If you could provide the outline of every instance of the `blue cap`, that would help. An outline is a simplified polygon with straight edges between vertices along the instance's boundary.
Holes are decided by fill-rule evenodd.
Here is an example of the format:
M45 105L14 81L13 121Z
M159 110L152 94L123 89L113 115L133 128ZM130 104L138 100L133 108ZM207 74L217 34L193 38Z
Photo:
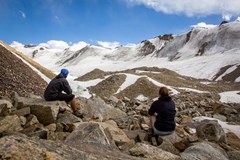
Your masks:
M66 69L61 69L61 74L66 78L68 75L69 71Z

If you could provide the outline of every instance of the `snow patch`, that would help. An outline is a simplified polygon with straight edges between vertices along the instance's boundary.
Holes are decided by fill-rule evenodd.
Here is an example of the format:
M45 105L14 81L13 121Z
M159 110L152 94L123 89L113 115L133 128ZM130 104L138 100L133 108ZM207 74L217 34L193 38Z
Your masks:
M229 92L225 92L219 93L220 97L220 101L224 103L240 103L240 95L237 93L240 93L240 91L227 91Z

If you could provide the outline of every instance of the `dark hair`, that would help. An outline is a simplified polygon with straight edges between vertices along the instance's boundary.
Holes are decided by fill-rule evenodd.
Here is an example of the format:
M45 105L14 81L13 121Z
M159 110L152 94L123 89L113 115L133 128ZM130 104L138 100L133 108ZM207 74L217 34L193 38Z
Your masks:
M166 87L161 87L159 90L159 95L162 96L168 96L169 95L168 90Z

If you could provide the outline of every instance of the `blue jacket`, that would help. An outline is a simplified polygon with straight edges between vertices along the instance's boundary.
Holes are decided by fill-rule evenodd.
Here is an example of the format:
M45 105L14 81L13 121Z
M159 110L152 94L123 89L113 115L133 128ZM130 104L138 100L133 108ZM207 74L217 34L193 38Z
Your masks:
M159 99L153 102L148 112L148 114L152 116L155 113L157 113L156 120L154 124L154 125L157 130L165 132L170 131L174 131L176 126L175 121L176 110L175 109L175 104L172 100L172 98L168 96L163 96L165 97L159 97Z

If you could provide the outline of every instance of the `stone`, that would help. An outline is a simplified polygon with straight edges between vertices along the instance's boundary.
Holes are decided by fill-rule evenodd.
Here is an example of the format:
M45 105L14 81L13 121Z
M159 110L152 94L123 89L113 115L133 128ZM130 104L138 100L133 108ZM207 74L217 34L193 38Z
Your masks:
M100 148L96 148L96 146L91 145L87 145L79 149L79 150L72 146L66 145L66 144L48 140L48 141L41 139L35 139L27 137L16 135L12 135L8 136L0 137L0 155L1 159L9 159L16 160L20 159L29 160L35 159L40 160L48 160L52 159L63 160L84 159L95 160L97 159L102 160L123 160L127 159L132 160L136 160L139 158L132 157L128 155L121 153L118 151L105 152Z
M70 135L70 132L49 132L48 137L47 135L47 140L58 141L63 141L67 138L66 137Z
M140 124L142 129L146 131L150 128L149 127L147 124L140 123L142 124Z
M57 121L55 122L60 123L70 124L78 122L82 122L81 118L78 117L70 113L66 113L62 114L58 114Z
M53 132L56 131L56 127L57 128L55 123L53 123L51 124L47 125L49 126L45 126L46 129Z
M227 139L228 145L232 146L234 148L240 150L240 138L238 136L231 132L229 132L225 135L227 135Z
M16 96L15 99L14 104L17 109L25 108L26 107L30 107L30 113L35 115L38 118L39 122L45 125L52 124L50 123L55 123L59 110L60 107L67 107L66 103L63 101L45 101L44 99L34 98L29 98Z
M8 115L9 115L9 110L7 106L7 104L3 104L5 103L1 104L0 105L0 117L4 117Z
M214 114L213 117L214 118L224 122L226 122L227 119L226 116L224 116L220 114Z
M111 149L116 146L109 132L107 134L101 124L94 122L83 122L66 138L65 142L68 144L74 145L83 144L92 144L97 146L106 148L107 149Z
M9 100L4 99L0 99L0 106L3 105L7 105L5 106L9 109L13 108L12 102Z
M21 126L25 126L27 121L26 117L22 116L19 117L21 122Z
M16 110L12 112L11 111L11 115L24 116L28 115L29 113L30 115L30 107L26 107L24 108L23 108Z
M31 114L33 114L38 118L39 122L43 124L43 125L47 125L53 123L57 122L56 121L59 108L58 106L54 106L50 105L49 106L45 105L47 106L39 105L33 105L29 108L31 108Z
M238 150L233 150L235 151L231 151L227 152L229 159L230 160L240 160L240 151Z
M39 122L36 116L32 114L31 114L26 117L27 119L27 121L24 127L26 128L32 125L36 124L40 123Z
M207 143L203 142L199 142L201 143L196 143L192 146L188 147L184 152L180 153L181 158L185 160L201 159L202 160L225 160L229 159L218 149L219 148L213 147Z
M223 129L218 123L216 120L210 120L204 119L206 120L201 121L199 125L198 125L196 129L198 137L205 140L214 141L220 143L225 143L227 142L226 135Z
M126 116L126 113L117 108L114 108L114 107L110 105L105 103L100 97L93 97L89 99L88 99L85 106L84 107L82 113L85 115L83 116L91 119L94 118L96 119L97 117L103 119L100 121L106 121L113 118L118 118Z
M178 160L182 159L180 157L169 152L163 150L157 147L153 146L143 143L137 143L134 147L129 150L130 154L134 156L142 157L146 159L163 160Z
M7 131L12 132L10 131L15 132L22 130L21 123L21 122L20 118L16 115L11 115L13 116L7 116L3 118L5 119L0 120L0 132Z
M28 126L28 127L21 130L19 132L29 136L33 136L41 138L46 139L47 133L48 133L47 129L45 129L43 125L39 123L35 124L32 124L34 125Z

